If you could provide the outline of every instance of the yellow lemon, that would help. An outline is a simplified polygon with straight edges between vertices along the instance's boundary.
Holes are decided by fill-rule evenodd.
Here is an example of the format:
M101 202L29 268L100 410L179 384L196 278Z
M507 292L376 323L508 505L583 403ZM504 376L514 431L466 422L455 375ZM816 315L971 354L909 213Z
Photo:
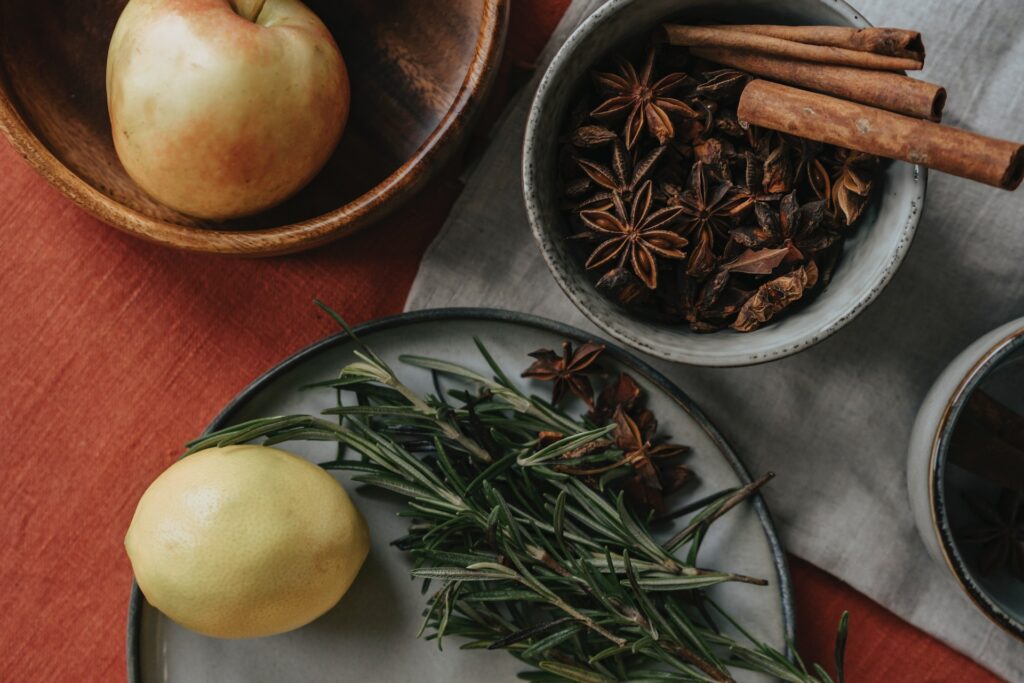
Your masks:
M181 625L207 635L224 638L248 638L266 636L298 628L315 619L335 605L352 584L369 551L367 524L342 487L325 471L300 457L269 447L242 445L204 450L184 458L162 473L142 496L124 541L138 584L149 603Z

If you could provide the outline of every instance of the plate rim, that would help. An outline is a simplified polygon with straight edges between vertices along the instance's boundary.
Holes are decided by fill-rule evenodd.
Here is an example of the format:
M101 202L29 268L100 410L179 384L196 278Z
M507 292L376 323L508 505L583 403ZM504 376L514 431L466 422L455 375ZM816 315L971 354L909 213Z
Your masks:
M574 341L592 341L603 345L614 359L659 387L694 419L716 445L727 462L743 483L750 483L752 478L745 465L721 433L687 394L663 374L631 351L618 344L570 325L538 316L504 309L477 307L451 307L411 311L374 319L353 327L354 334L363 336L411 324L442 321L475 321L511 323L558 334ZM352 340L348 332L340 331L300 349L261 374L233 397L204 430L204 434L224 426L230 416L279 375L323 351ZM789 643L795 642L795 607L787 558L763 495L759 491L750 500L768 542L778 577L778 591L781 602L787 654L790 650ZM127 679L129 683L142 683L140 639L143 598L137 583L133 577L127 617L126 649Z

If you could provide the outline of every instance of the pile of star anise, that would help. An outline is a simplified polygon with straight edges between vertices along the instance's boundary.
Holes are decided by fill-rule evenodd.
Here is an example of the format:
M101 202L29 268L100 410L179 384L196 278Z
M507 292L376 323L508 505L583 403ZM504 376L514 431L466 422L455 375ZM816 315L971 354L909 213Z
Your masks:
M641 510L665 513L665 496L681 489L693 476L692 470L678 461L691 450L687 446L661 442L657 437L657 421L653 413L644 406L641 388L631 376L622 372L596 392L591 379L604 378L605 374L597 362L606 347L592 343L585 343L575 348L567 341L562 344L561 356L550 349L540 349L530 354L536 360L522 373L523 377L553 382L551 403L556 406L571 394L588 405L587 421L599 426L615 424L615 428L607 438L594 441L579 449L565 453L563 464L555 466L555 470L581 477L593 485L600 485L599 477L628 465L633 473L622 485L628 500ZM621 455L582 466L576 464L587 455L611 451ZM562 433L544 432L539 435L539 448L564 438Z
M658 45L636 64L619 58L613 71L594 73L594 87L571 114L559 164L573 240L580 241L586 268L594 271L598 288L639 315L671 323L686 323L697 332L713 331L728 327L744 332L755 329L827 284L839 259L844 238L867 206L878 158L746 125L737 120L736 104L749 75L692 58L685 49Z

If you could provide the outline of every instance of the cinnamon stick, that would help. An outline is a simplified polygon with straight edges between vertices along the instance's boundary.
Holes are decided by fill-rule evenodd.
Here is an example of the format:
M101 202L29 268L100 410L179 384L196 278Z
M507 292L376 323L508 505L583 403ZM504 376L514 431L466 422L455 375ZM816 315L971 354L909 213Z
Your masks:
M678 46L728 48L768 54L806 61L891 71L918 70L923 67L923 62L916 59L884 55L836 47L812 45L774 37L720 28L665 24L664 30L668 43Z
M920 32L910 30L890 28L862 28L830 26L742 25L719 25L712 28L737 31L778 38L803 43L824 46L829 46L917 60L923 62L925 58L925 51Z
M739 120L763 127L888 158L899 159L1009 190L1016 189L1024 175L1024 146L935 123L764 80L755 80L748 83L741 95L738 110Z
M770 55L719 48L694 47L689 51L696 56L760 76L918 118L940 121L947 91L940 86L891 72L801 61Z

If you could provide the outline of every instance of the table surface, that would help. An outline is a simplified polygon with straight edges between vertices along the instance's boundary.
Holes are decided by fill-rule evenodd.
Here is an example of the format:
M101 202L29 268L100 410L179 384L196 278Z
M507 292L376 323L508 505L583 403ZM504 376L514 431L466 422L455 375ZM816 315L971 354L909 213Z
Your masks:
M44 182L5 143L0 143L0 238L6 263L0 266L0 431L2 480L0 550L0 681L110 681L124 678L124 635L131 570L121 544L136 503L147 484L178 457L182 447L242 388L274 363L336 329L310 302L319 296L354 323L400 312L420 258L459 193L462 161L454 162L404 209L368 231L311 253L269 260L236 260L170 251L123 235L85 214ZM844 608L852 614L846 666L850 681L995 681L996 677L827 574L794 557L791 561L798 613L798 647L808 660L831 664L836 620ZM481 130L492 122L553 29L569 0L515 0L505 57Z

